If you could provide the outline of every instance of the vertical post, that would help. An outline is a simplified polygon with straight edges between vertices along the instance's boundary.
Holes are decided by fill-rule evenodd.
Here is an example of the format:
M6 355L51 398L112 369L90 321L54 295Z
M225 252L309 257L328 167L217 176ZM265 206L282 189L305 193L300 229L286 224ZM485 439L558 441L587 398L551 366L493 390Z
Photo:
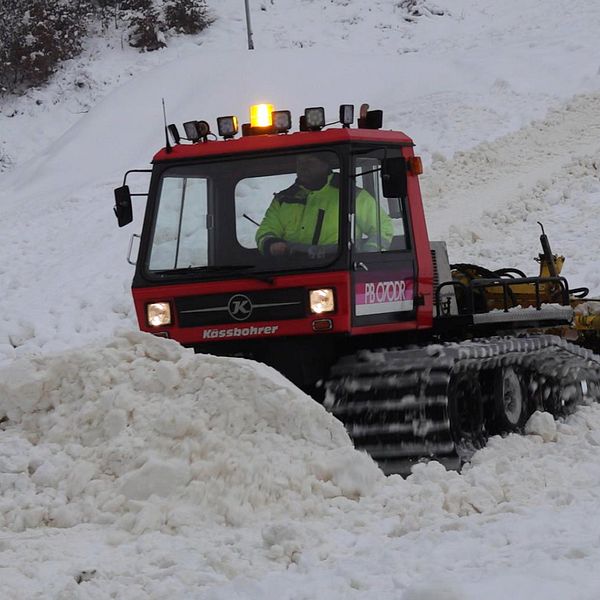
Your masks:
M247 25L248 49L253 51L254 47L252 35L252 29L251 24L250 13L249 0L245 0L246 23Z

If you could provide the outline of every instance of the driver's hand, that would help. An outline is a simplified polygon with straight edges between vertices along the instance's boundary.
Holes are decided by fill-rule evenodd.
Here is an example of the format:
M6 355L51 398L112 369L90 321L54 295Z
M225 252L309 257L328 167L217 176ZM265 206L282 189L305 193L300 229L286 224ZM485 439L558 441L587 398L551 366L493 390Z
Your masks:
M282 256L287 253L288 249L287 243L281 241L273 243L270 247L269 251L272 256Z

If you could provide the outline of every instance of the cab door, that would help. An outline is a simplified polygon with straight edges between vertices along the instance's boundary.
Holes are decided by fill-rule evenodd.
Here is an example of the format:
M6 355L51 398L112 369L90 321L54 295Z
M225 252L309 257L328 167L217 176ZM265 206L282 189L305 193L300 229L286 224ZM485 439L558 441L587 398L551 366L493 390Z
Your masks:
M410 232L410 216L407 209L405 164L400 148L379 148L353 152L351 176L351 208L352 326L360 328L385 325L389 330L390 324L398 324L398 329L408 328L416 317L417 279L415 255ZM397 197L384 196L383 173L393 162L394 173L396 188L401 190Z

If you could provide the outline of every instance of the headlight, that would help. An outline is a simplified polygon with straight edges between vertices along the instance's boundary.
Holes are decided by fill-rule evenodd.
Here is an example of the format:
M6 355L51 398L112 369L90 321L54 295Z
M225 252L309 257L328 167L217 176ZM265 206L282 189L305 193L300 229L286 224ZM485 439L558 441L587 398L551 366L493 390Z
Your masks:
M309 294L310 302L310 308L312 313L319 314L332 312L335 310L334 291L331 288L310 290Z
M163 326L171 324L171 310L169 302L158 302L156 303L152 303L147 305L146 309L147 321L150 326L157 327Z

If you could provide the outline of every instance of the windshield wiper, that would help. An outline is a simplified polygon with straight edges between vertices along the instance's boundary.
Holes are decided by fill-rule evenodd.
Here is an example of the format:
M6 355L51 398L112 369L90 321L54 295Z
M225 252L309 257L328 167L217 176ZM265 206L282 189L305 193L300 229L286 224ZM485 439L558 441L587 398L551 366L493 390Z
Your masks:
M155 271L154 273L158 275L167 275L176 276L181 274L200 273L209 273L229 271L239 271L253 268L257 265L249 264L236 264L232 265L217 265L191 266L184 268L171 269ZM273 277L269 275L258 273L249 273L243 275L246 277L264 281L270 284L273 283Z
M204 272L208 272L229 270L233 271L247 269L254 267L255 265L238 265L215 265L193 266L156 270L151 273L158 275L175 275L185 273Z
M234 264L232 265L218 265L190 266L183 268L174 268L176 269L161 271L165 273L170 272L182 273L197 272L210 272L217 271L238 270L242 270L252 268L256 265L250 264Z

